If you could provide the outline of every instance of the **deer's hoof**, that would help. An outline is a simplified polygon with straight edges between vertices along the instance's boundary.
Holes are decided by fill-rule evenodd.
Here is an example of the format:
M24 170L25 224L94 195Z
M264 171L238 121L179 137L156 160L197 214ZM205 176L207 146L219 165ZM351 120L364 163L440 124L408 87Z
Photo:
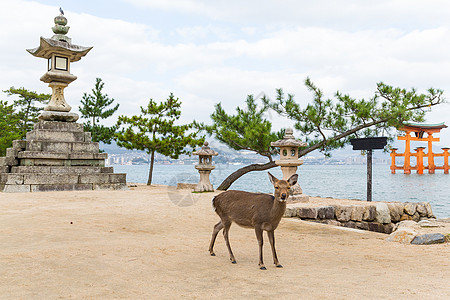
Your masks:
M259 268L262 270L267 270L265 266L263 266Z
M232 264L236 264L238 263L234 260L232 260L231 262Z
M215 253L210 253L211 256L216 256Z
M276 265L277 268L282 268L284 267L280 264Z

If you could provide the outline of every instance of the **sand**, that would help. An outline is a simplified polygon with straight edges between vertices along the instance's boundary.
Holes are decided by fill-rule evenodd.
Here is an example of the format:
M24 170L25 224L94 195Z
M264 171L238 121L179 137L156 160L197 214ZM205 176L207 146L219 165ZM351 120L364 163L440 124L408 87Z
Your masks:
M230 233L230 241L238 263L231 265L222 235L218 236L215 248L216 257L209 256L208 247L213 226L219 219L213 211L210 203L213 193L191 194L187 191L161 186L139 186L128 191L103 191L0 194L0 299L107 299L121 298L130 299L264 299L268 298L291 299L450 299L450 248L449 243L429 246L407 245L385 241L386 235L372 232L352 230L284 218L275 232L279 259L285 268L275 268L266 234L264 248L266 271L258 270L258 245L253 230L232 225Z

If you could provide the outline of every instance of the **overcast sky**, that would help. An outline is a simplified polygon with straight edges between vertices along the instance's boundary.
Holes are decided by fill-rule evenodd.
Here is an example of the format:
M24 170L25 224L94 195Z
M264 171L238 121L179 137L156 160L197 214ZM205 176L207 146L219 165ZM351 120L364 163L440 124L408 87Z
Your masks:
M24 50L39 46L39 37L52 37L53 17L59 14L59 6L63 8L71 28L68 34L74 44L94 47L86 57L71 65L71 73L79 77L65 89L65 98L76 113L82 95L93 87L97 76L103 79L106 93L120 103L119 114L139 114L139 106L145 106L149 99L164 100L171 91L183 102L182 113L183 121L198 120L208 122L215 103L221 102L226 110L231 112L237 106L243 106L248 94L274 96L276 88L283 88L285 92L295 94L297 102L306 103L312 99L302 82L308 75L330 98L337 90L358 97L372 97L378 82L406 88L413 87L423 92L430 87L443 89L447 99L450 91L450 2L407 0L349 1L257 0L240 1L234 0L105 0L51 1L0 0L0 89L4 90L12 86L23 87L39 92L50 93L51 89L38 79L46 72L46 61L32 56ZM445 122L450 126L450 104L443 104L433 109L427 118L429 123ZM450 146L450 127L440 134L442 145ZM277 129L291 124L270 114ZM7 96L0 93L0 99L7 100Z

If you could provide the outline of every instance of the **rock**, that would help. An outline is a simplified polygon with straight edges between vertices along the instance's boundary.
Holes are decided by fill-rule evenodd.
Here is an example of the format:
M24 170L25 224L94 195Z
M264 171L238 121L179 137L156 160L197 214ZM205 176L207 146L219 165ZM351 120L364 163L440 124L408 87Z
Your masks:
M395 231L389 235L386 239L388 241L393 242L397 242L405 244L410 244L417 234L415 231L409 228L403 228L403 229Z
M376 207L371 205L369 206L365 206L364 208L363 217L363 221L369 221L369 222L374 220L376 216Z
M405 203L404 208L404 212L408 214L409 215L413 216L414 215L416 211L416 208L417 204L415 203L411 203L407 202L409 203Z
M335 210L334 206L326 206L324 207L318 207L317 210L317 217L321 219L334 219L335 214Z
M393 223L389 223L387 224L383 224L383 229L384 233L389 234L390 234L394 231L395 225Z
M287 207L284 214L284 217L294 217L298 216L296 214L296 209L294 208Z
M342 226L342 224L340 222L333 219L327 219L319 221L323 224L331 225L336 226Z
M418 214L422 217L427 216L427 210L424 204L425 203L418 203L416 207L416 210Z
M444 243L445 241L445 237L443 234L439 233L432 233L430 234L425 234L416 236L412 241L411 244L420 245L428 245L433 244Z
M347 222L350 221L352 212L352 206L346 205L337 205L335 211L336 219L339 221L343 222Z
M408 220L412 220L413 218L413 217L409 215L406 213L402 215L400 219L400 222Z
M392 223L393 222L399 222L402 215L403 214L404 206L402 203L387 203L390 213Z
M307 207L298 207L297 210L297 215L299 218L306 219L317 219L317 209L312 207L311 208Z
M362 221L363 222L357 222L356 225L358 229L367 230L369 229L369 225L368 224L370 223L366 222Z
M426 202L424 202L424 205L427 211L427 217L429 218L433 218L435 217L432 211L432 208L430 203Z
M407 221L402 221L396 225L396 230L409 229L416 231L420 229L420 226L415 222L411 220L405 220Z
M362 222L364 211L364 206L353 206L351 216L351 220L360 222L361 220Z
M347 222L346 222L342 224L344 227L356 229L358 228L357 225L357 223L353 221L349 221Z
M412 216L412 220L416 222L419 222L420 220L420 216L418 212L417 212Z
M439 223L434 220L422 220L418 222L418 225L421 227L427 228L438 227L444 227L444 226L439 224Z
M377 232L384 233L384 229L383 224L382 224L375 222L369 222L368 225L368 230L371 231Z
M381 203L376 203L376 221L379 223L384 224L391 223L391 218L389 209L386 203L383 203L379 202Z

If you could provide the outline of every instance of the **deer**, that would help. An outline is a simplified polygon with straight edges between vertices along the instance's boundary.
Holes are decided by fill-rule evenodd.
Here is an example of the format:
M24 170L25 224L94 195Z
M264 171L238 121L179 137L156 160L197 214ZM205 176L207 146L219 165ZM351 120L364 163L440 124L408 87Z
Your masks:
M274 195L233 190L224 192L214 197L212 201L213 208L220 218L220 222L216 223L213 229L212 237L209 248L210 255L215 256L213 248L218 233L223 229L223 233L225 241L230 257L231 263L235 264L237 263L231 248L229 240L229 230L233 222L244 228L254 228L259 246L259 263L258 265L261 270L266 270L263 260L263 231L267 232L272 251L274 263L277 268L283 267L279 262L275 247L275 241L274 232L285 212L286 206L286 201L289 196L289 191L291 187L297 183L298 177L297 173L293 175L287 180L279 180L268 171L269 178L274 187Z

